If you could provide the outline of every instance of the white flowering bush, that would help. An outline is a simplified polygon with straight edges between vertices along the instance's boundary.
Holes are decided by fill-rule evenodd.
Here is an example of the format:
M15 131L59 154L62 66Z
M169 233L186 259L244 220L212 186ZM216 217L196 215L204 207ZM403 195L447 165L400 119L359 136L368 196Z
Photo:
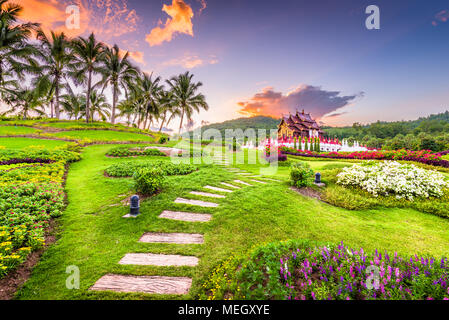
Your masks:
M389 195L395 195L398 200L404 198L408 200L413 201L415 197L421 197L425 198L432 197L441 197L444 193L444 189L449 187L449 184L444 175L438 172L422 169L410 164L401 164L395 161L387 161L381 162L367 161L365 164L343 168L341 173L337 175L337 183L346 186L356 186L361 188L372 194L376 197L380 195L388 196Z

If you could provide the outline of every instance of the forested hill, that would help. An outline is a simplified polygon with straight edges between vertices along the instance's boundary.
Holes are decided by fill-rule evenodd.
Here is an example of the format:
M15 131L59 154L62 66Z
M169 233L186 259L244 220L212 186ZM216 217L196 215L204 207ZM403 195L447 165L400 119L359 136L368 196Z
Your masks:
M343 139L357 140L371 147L393 149L405 148L413 150L424 149L429 149L439 151L449 149L449 110L443 113L431 115L427 117L422 117L416 120L407 121L385 122L377 122L367 125L362 125L355 123L349 127L323 127L323 129L329 137Z
M271 117L265 116L256 116L249 118L241 118L230 120L223 122L219 123L215 123L208 125L202 127L203 132L208 129L215 129L220 130L223 137L225 134L225 129L240 129L245 130L249 128L252 128L256 130L260 129L264 129L268 130L273 129L277 129L278 124L280 123L280 119L276 119Z

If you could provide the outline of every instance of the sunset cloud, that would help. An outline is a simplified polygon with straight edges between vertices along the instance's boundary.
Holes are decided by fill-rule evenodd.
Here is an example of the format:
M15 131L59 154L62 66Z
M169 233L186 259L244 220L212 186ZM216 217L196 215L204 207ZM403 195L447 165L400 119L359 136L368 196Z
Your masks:
M58 32L63 32L70 37L74 37L93 32L100 36L103 40L107 40L113 37L117 37L137 30L139 18L135 10L128 9L127 0L62 0L58 1L54 0L15 0L15 2L23 6L22 20L41 23L42 28L46 31L52 30ZM75 5L79 7L80 13L80 29L68 29L66 26L66 19L70 16L65 12L68 5Z
M435 26L436 26L440 23L443 23L449 21L449 10L443 10L439 12L435 15L435 20L432 21L432 25Z
M209 58L205 59L201 58L197 55L184 55L183 57L179 58L175 58L162 63L163 66L179 66L188 69L194 69L192 68L218 63L218 59L214 56L210 56Z
M164 42L170 42L176 34L186 34L193 37L193 26L192 19L194 15L192 8L181 0L172 0L172 5L168 5L164 4L162 10L164 12L169 16L163 24L160 19L157 27L153 28L146 37L146 41L152 46L160 45Z
M345 96L340 96L340 91L327 91L318 86L304 85L300 85L295 89L288 93L277 92L271 87L267 87L247 100L237 103L240 108L239 113L248 116L263 115L279 117L283 114L293 113L303 109L311 113L314 118L320 119L325 115L333 112L353 102L355 98L363 95L363 93L357 95Z

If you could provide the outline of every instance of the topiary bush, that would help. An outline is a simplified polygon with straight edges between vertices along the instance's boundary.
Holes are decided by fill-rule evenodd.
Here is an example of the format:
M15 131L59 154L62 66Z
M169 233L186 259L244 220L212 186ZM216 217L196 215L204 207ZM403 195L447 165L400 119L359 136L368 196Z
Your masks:
M163 173L163 171L159 168L144 168L136 171L133 176L135 190L139 193L146 195L153 195L162 189L163 184L165 179Z
M292 164L290 172L290 177L292 185L293 185L299 188L304 187L310 186L312 184L312 180L314 172L313 171L307 163L303 162L297 162L293 164Z

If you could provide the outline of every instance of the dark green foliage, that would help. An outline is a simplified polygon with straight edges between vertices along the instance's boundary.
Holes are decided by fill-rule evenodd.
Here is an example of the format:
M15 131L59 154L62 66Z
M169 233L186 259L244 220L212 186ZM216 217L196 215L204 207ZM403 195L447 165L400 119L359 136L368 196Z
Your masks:
M121 147L117 147L113 148L106 153L107 156L116 157L120 157L141 156L165 156L165 154L160 151L156 149L148 148L147 149L138 147L125 147L119 146Z
M152 195L158 192L162 187L165 179L164 177L164 173L162 169L158 167L152 168L143 168L136 171L133 176L135 189L137 192L146 195Z
M177 164L167 161L146 161L142 162L134 161L130 161L126 162L122 162L108 167L105 171L108 176L115 177L129 177L133 176L135 172L141 169L146 168L156 168L161 171L163 175L169 176L174 175L185 175L197 170L197 167L190 164L181 163Z
M291 166L290 175L291 184L299 188L304 187L310 186L312 182L313 172L313 170L311 169L309 164L305 162L296 162Z

